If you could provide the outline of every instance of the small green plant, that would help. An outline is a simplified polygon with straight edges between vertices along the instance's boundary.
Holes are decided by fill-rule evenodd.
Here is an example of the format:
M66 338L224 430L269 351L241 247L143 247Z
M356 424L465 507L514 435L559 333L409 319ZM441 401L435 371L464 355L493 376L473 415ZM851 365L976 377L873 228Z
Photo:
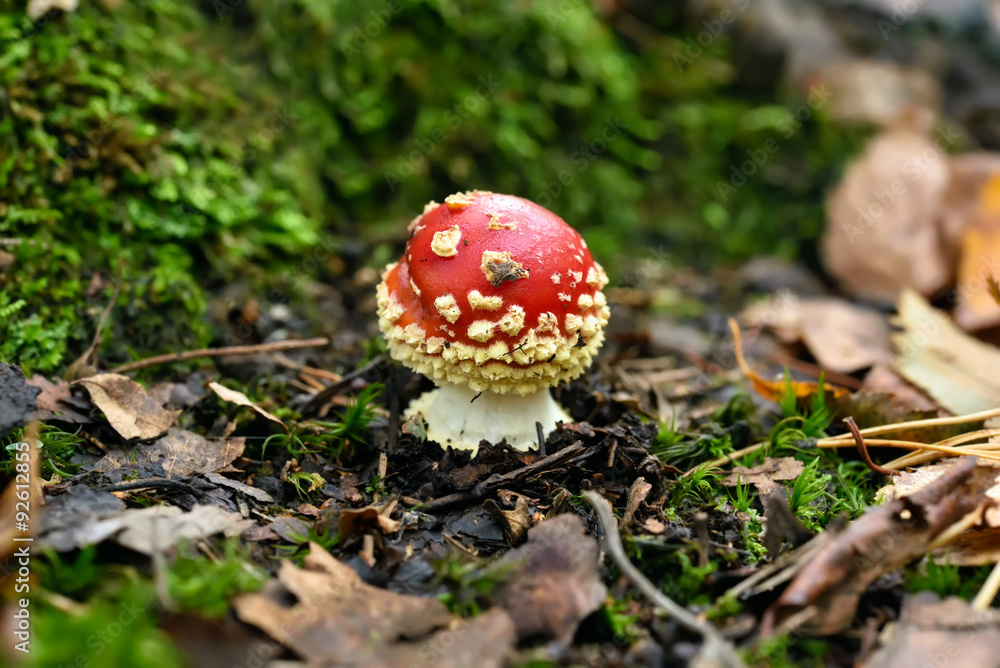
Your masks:
M250 562L237 540L229 540L224 544L221 558L213 559L201 554L187 554L184 549L167 571L167 586L172 601L182 610L193 610L206 617L223 617L230 607L230 599L239 593L255 591L264 585L268 578L267 572Z
M78 432L67 432L55 426L47 424L42 424L39 431L39 437L41 460L41 469L44 476L50 477L54 474L64 478L69 478L77 473L80 465L70 463L70 459L86 444L86 440L80 436ZM10 474L13 461L11 455L15 443L21 441L24 437L24 429L16 429L5 439L11 442L4 447L7 454L0 457L0 472Z
M378 383L373 383L352 399L340 417L340 422L313 421L294 424L288 434L280 433L269 436L262 445L261 459L265 458L266 449L273 444L282 447L295 456L311 454L327 454L338 459L345 448L352 443L365 443L365 432L376 418L376 401L384 386Z
M63 595L84 600L89 594L93 592L102 575L102 568L95 564L96 546L92 545L81 550L72 561L64 561L65 557L50 549L44 549L44 558L37 561L37 571L41 580L47 588Z
M288 482L292 484L300 498L306 499L313 492L324 487L326 482L322 476L317 473L295 472L287 475Z
M801 475L796 479L788 490L788 497L789 505L794 514L810 528L816 531L821 530L821 524L818 520L825 509L818 506L817 502L828 496L827 488L833 477L829 474L821 473L819 468L820 458L815 458L805 466Z
M365 488L366 493L372 496L377 495L384 495L386 491L383 478L377 473L372 473L371 477Z
M434 562L435 576L432 584L445 590L437 596L452 613L464 617L472 617L478 615L488 604L497 586L502 582L508 579L515 564L484 563L460 552L453 551Z
M718 468L706 465L701 465L690 473L678 479L672 488L671 493L673 505L680 505L684 503L706 504L713 504L721 494Z
M294 534L288 537L293 541L291 545L278 545L275 549L278 559L289 559L301 564L305 554L304 547L311 543L316 543L326 551L330 551L340 544L341 538L336 528L331 523L326 523L321 530L315 526L310 526L306 535Z
M629 611L634 607L634 603L626 598L619 600L606 601L601 610L606 624L617 640L630 645L636 641L640 636L637 625L639 616Z
M734 489L735 493L727 491L729 498L732 503L735 510L747 514L756 514L756 510L752 506L755 496L752 487L749 483L742 483L740 473L737 473L737 484Z
M907 569L906 587L910 592L931 591L941 597L956 596L970 601L981 589L992 567L964 568L951 564L947 557L944 563L939 563L930 557L925 559Z

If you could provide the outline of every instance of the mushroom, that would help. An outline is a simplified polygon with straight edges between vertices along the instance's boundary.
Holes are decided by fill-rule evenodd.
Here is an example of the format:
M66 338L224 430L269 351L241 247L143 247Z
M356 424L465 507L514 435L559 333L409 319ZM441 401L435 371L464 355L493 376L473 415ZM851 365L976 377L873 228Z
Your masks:
M406 411L407 418L420 412L426 422L428 438L444 445L476 450L480 441L505 442L523 451L537 442L537 422L548 435L560 421L571 421L567 413L551 396L548 388L581 376L602 344L610 313L602 288L609 282L603 269L593 258L583 238L555 213L519 197L478 191L449 195L441 205L431 201L409 225L410 234L402 259L385 267L377 292L379 327L386 337L390 355L409 368L432 379L438 387L414 400Z

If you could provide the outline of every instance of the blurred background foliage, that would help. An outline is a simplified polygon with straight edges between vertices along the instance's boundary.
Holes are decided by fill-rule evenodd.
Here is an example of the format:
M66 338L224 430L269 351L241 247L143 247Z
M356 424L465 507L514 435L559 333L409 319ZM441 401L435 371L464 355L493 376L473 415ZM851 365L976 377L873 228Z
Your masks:
M97 319L117 288L122 289L104 337L119 342L102 352L112 362L219 342L219 326L205 317L209 302L235 280L308 309L303 280L333 282L363 266L378 267L399 251L407 223L430 200L473 187L511 193L541 202L582 230L614 278L631 259L655 253L700 266L734 263L757 254L807 255L822 223L822 193L860 144L860 133L832 126L818 109L790 133L786 122L807 100L782 90L749 91L739 85L725 36L715 39L694 58L677 60L702 25L689 25L676 3L638 2L627 21L600 15L588 0L393 0L362 3L345 0L107 0L83 3L74 14L52 10L36 23L27 18L22 0L0 0L0 237L24 240L0 249L0 332L0 360L20 362L28 371L54 372L67 366L90 342ZM770 140L776 148L743 186L720 196L720 183Z

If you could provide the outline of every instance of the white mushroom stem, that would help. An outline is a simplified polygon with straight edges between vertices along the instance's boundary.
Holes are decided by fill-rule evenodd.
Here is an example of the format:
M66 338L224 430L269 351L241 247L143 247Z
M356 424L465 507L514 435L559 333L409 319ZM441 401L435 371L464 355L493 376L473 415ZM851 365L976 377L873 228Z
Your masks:
M497 443L504 440L515 449L527 450L538 445L536 422L541 423L546 436L554 429L558 421L571 422L569 415L553 398L547 388L526 396L514 394L501 394L485 391L480 394L466 386L448 383L424 394L412 402L406 412L406 418L421 412L427 424L427 438L445 446L476 450L481 440Z

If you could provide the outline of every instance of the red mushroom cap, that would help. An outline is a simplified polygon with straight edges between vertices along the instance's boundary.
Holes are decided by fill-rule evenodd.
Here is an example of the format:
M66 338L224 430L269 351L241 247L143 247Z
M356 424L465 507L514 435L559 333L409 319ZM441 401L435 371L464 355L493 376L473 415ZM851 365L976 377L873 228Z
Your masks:
M410 225L410 236L402 260L385 268L378 290L379 327L387 337L391 355L414 370L438 381L469 385L473 390L525 395L579 376L588 366L603 341L603 329L610 315L602 289L609 281L600 265L595 262L583 238L555 213L519 197L477 191L449 196L441 206L432 201Z

